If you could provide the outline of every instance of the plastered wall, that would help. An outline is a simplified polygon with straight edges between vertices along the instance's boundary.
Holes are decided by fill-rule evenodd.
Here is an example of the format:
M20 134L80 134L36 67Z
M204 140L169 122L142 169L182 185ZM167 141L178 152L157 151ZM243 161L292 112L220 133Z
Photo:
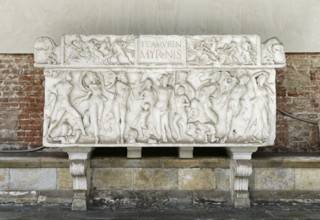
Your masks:
M188 34L259 34L263 40L276 36L284 43L286 52L320 52L320 0L314 0L192 0L67 0L1 0L0 11L0 53L32 53L34 41L38 36L49 36L57 42L63 34Z

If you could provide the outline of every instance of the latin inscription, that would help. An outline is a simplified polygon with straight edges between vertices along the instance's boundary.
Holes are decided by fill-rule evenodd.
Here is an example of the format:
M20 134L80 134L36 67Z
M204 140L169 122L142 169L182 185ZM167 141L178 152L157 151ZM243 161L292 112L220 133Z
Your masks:
M170 63L183 64L186 58L185 39L181 37L177 36L165 36L158 38L151 37L147 36L141 36L139 40L138 49L139 62L142 63L172 64Z

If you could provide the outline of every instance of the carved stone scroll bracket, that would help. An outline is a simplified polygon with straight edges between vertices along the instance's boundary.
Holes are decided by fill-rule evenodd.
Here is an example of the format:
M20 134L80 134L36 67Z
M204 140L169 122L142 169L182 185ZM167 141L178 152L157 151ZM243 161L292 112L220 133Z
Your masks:
M231 200L236 208L246 208L250 207L249 186L249 179L252 174L252 166L251 159L252 153L256 151L258 147L243 147L241 148L227 148L228 153L230 158L230 176Z
M194 148L192 147L180 147L179 150L179 158L184 159L188 159L193 158L193 152Z
M142 147L128 147L127 150L127 158L132 158L130 159L138 158L142 158Z
M73 179L73 189L74 193L72 203L72 210L77 211L83 211L87 210L87 199L89 195L89 191L90 187L89 186L91 174L90 169L90 163L88 160L90 156L93 149L92 147L81 147L83 148L75 147L64 148L64 151L67 152L70 160L70 172Z

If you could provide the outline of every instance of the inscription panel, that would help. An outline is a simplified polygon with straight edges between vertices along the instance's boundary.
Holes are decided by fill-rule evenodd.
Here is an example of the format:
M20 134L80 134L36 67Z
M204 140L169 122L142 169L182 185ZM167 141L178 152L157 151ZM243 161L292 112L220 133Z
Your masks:
M141 64L185 64L186 54L186 45L185 38L181 36L140 36L138 44L138 62Z

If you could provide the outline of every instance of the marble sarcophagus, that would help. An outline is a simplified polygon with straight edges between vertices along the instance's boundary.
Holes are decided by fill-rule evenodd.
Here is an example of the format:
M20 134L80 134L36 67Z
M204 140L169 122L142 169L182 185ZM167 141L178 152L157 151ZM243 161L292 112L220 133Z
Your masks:
M43 144L47 147L62 147L68 149L90 149L96 147L128 147L128 157L135 158L141 157L141 147L180 147L180 158L191 158L193 147L226 147L232 159L250 159L252 153L259 147L274 145L275 138L276 110L275 68L285 67L285 56L283 46L276 38L272 38L261 44L259 35L207 35L189 36L167 35L142 35L138 36L128 35L119 36L113 35L64 35L58 47L50 38L41 37L36 40L34 47L35 67L44 68L45 80L45 101L43 135Z
M261 45L259 37L254 35L228 36L121 36L97 35L89 36L67 35L62 38L61 45L57 47L51 39L42 37L35 42L35 66L45 68L45 101L43 142L46 147L75 146L93 146L97 147L108 146L177 146L181 147L194 146L264 146L273 145L275 138L275 68L285 66L285 58L282 45L274 38Z

